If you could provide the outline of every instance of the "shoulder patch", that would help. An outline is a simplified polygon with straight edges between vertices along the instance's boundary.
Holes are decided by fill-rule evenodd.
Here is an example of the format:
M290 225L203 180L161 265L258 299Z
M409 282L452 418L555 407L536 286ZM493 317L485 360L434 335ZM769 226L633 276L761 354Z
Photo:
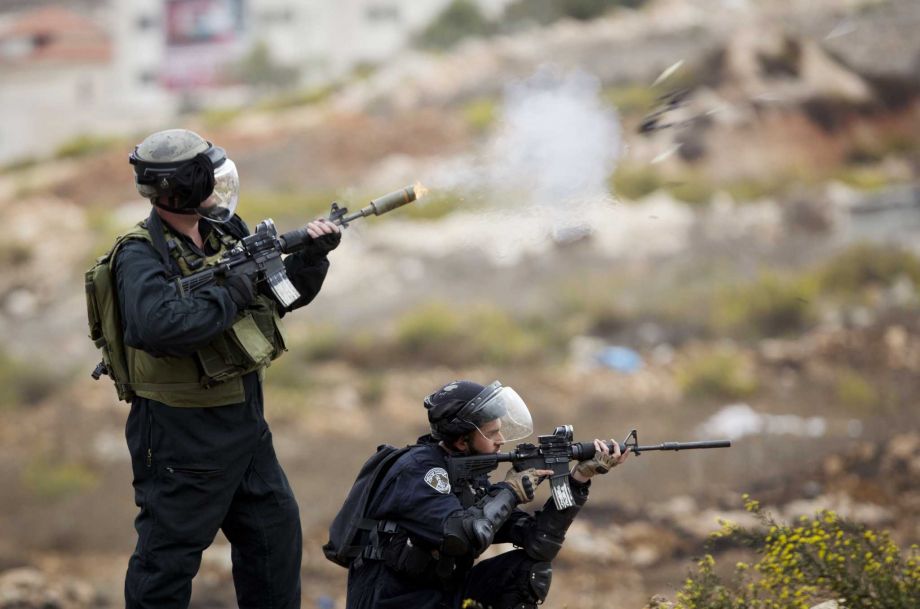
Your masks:
M426 483L439 493L446 494L450 493L451 487L447 471L445 469L438 467L429 469L424 478Z

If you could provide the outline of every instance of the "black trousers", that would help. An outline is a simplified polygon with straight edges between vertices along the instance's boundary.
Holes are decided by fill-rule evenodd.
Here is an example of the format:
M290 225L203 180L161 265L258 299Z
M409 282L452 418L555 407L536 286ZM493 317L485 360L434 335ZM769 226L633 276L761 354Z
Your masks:
M358 567L352 567L349 572L346 609L459 609L466 599L471 599L490 609L511 609L517 606L535 606L536 601L531 586L531 569L538 563L521 550L513 550L480 562L472 567L461 586L448 588L431 578L410 578L397 573L379 561L366 561Z
M127 609L157 608L186 609L190 600L192 580L199 569L202 553L222 529L232 547L232 572L240 609L281 609L300 608L300 574L302 542L298 505L274 452L270 432L261 414L261 390L257 391L254 402L215 408L174 408L149 400L135 399L126 427L126 436L131 454L134 477L135 501L140 509L135 524L139 540L129 563L124 587Z

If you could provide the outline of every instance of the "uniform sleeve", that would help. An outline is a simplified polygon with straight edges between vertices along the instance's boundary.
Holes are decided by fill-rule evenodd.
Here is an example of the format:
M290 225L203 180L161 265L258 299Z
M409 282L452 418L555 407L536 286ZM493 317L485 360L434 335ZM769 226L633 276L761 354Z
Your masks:
M226 289L215 285L196 290L193 294L180 297L173 282L168 281L169 272L152 246L144 240L132 240L121 246L115 261L115 276L124 329L125 344L159 356L185 356L190 355L230 327L236 317L237 309Z
M395 464L394 469L400 466L395 474L384 479L380 501L372 512L372 517L379 520L395 520L413 536L435 547L440 546L444 533L445 523L450 515L462 509L460 501L450 490L450 486L442 487L442 491L436 490L438 477L442 475L446 481L447 475L442 464L432 459L417 459L410 453L401 458L402 463ZM432 482L426 481L427 476Z
M526 537L526 532L534 527L536 522L534 517L528 513L520 509L515 509L511 513L508 519L496 533L493 543L511 543L520 548L525 543Z

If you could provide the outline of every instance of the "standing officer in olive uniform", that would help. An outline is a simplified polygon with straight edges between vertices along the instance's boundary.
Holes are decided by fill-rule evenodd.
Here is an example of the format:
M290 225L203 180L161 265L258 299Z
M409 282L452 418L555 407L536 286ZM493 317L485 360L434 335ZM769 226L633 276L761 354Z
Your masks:
M377 494L370 499L368 516L377 523L371 542L349 568L347 609L456 609L468 598L493 609L533 609L545 600L551 583L551 563L561 548L566 532L587 498L591 477L608 471L627 458L629 450L621 455L616 441L612 453L602 441L595 440L596 456L575 466L569 477L575 505L559 511L551 498L534 516L515 508L534 499L534 487L552 470L509 471L504 481L493 485L484 474L465 490L448 478L448 460L451 456L497 453L505 442L523 439L533 432L530 413L517 392L497 381L485 387L472 381L453 381L424 399L432 434L424 436L392 465L380 482ZM510 543L520 548L474 564L475 559L493 543Z
M234 212L240 185L235 165L222 150L190 131L177 129L154 133L139 144L129 159L135 170L137 190L154 205L149 217L116 242L110 257L121 328L128 378L124 385L133 397L125 431L133 467L138 541L127 570L125 593L127 608L186 608L203 552L221 529L231 543L234 583L240 608L286 609L300 607L301 530L297 503L273 449L271 433L263 415L262 377L265 366L285 350L280 317L291 310L308 304L319 292L328 269L327 253L337 246L341 237L338 226L322 219L306 225L313 240L307 249L284 259L287 275L302 296L286 310L250 277L238 277L182 295L177 288L177 279L210 265L250 231Z

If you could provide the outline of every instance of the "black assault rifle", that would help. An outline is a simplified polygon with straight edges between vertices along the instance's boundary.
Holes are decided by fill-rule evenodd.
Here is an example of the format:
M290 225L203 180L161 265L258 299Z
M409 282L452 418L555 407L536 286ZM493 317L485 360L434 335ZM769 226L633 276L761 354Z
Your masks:
M497 468L500 462L510 462L516 471L522 471L531 468L553 470L550 480L551 490L557 509L561 510L575 505L568 481L570 460L583 461L594 457L596 450L593 442L574 442L572 425L555 427L553 434L539 436L537 445L526 443L519 444L512 452L452 457L448 458L448 473L451 484L461 486L462 500L465 505L474 501L474 495L470 481ZM685 450L731 447L731 440L716 440L689 442L667 442L657 445L639 446L637 436L637 430L633 429L622 444L618 444L622 453L628 448L637 456L646 451ZM612 444L606 443L612 450Z
M301 295L287 277L281 254L290 254L304 249L312 239L304 227L279 235L271 218L259 222L252 234L242 239L214 265L180 279L177 284L180 295L193 292L202 287L213 284L230 276L245 275L267 281L271 290L284 307L290 307ZM356 212L349 214L348 209L333 202L328 220L344 228L352 221L371 215L381 215L416 200L417 196L414 186L409 186L372 200L367 206Z

